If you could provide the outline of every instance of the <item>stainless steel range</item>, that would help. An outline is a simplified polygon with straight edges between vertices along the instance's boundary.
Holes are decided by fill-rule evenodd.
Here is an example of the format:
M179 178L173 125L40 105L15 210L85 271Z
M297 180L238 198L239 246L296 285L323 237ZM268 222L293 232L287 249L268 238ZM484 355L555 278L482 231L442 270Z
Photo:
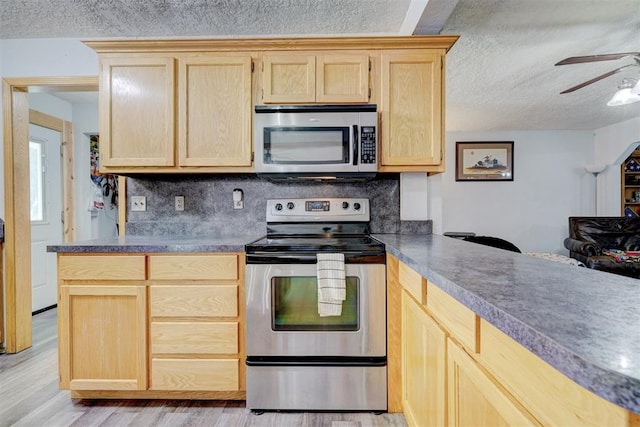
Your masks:
M387 411L386 332L386 278L384 245L368 236L370 215L368 199L348 198L319 198L314 199L267 200L267 237L246 246L247 259L246 290L247 407L253 410L354 410ZM341 292L341 299L325 301L326 289L318 289L330 283L330 292ZM332 304L330 312L325 311L326 303Z

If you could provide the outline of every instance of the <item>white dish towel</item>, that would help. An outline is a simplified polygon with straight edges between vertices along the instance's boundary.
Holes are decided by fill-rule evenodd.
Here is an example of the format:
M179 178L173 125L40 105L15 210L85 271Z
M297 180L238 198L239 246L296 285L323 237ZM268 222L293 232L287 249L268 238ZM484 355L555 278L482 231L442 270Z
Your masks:
M346 283L344 263L344 254L340 253L317 253L317 269L318 313L320 317L335 316L340 316L342 313L342 303L346 298Z

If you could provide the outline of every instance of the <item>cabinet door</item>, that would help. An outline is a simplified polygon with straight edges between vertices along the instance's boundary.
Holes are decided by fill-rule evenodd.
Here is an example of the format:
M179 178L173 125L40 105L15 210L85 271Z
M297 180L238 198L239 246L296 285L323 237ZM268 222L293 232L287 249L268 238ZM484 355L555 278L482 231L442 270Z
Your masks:
M369 56L360 54L346 54L342 55L319 55L316 59L317 68L316 93L316 97L315 101L319 103L325 103L358 102L365 103L369 101Z
M61 287L59 318L59 341L60 387L64 389L79 390L145 390L147 386L147 375L146 290L145 286L70 285Z
M473 359L460 348L449 340L447 348L448 358L448 423L449 427L466 426L537 426L541 425L514 400L506 394L502 390L476 363Z
M409 52L396 51L381 54L381 166L418 166L439 165L442 160L442 83L441 54L427 52Z
M312 103L315 101L316 69L314 55L293 55L265 55L263 59L263 102L268 103Z
M402 355L403 377L402 391L403 409L407 422L411 426L445 426L446 412L445 374L446 370L446 335L433 319L429 316L408 293L402 290Z
M223 56L210 55L206 56L179 58L179 165L184 166L251 166L251 153L252 137L251 133L252 107L251 58L247 56Z
M114 57L101 59L101 78L99 95L100 117L100 160L101 166L109 167L128 166L171 166L175 165L174 102L174 59L165 57Z

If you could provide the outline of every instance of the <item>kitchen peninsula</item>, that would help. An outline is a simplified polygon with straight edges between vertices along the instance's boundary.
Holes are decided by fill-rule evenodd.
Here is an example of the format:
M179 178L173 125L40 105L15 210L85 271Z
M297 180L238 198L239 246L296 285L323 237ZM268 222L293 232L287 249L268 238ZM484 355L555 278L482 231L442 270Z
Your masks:
M505 401L532 425L569 423L584 425L639 425L640 399L640 294L636 280L434 235L375 234L376 238L385 244L389 259L387 264L389 327L389 377L397 376L395 383L390 380L389 411L404 411L411 425L410 403L400 397L403 373L399 365L401 351L400 332L411 318L397 314L401 297L390 293L402 290L402 298L412 314L422 315L441 329L448 346L439 356L450 355L448 374L458 373L454 381L462 380L463 367L474 367L498 391L503 407ZM62 259L69 256L84 257L134 256L142 254L148 257L203 255L213 256L238 251L253 238L240 236L223 242L220 246L198 239L170 241L139 238L129 238L68 244L48 247ZM450 383L448 391L450 425L465 423L457 419L463 411L453 414L456 388ZM236 284L241 298L243 290L243 264L237 264L237 278L224 278L216 284ZM139 390L126 391L122 396L153 395L142 382ZM112 389L109 393L90 392L91 396L117 396L121 393ZM137 278L137 286L144 285L144 277ZM242 358L242 348L231 357ZM234 319L243 325L240 312ZM240 376L237 383L240 390L244 387ZM439 381L444 381L445 373L439 372ZM242 263L242 253L238 252L237 262ZM456 403L469 402L470 395ZM75 390L76 397L88 392ZM534 378L522 388L520 383ZM173 286L180 289L174 276ZM185 277L182 282L196 283ZM61 355L68 349L61 348Z
M544 425L639 425L640 399L640 294L637 280L475 244L437 235L378 235L373 236L385 244L388 255L388 319L390 331L399 322L402 326L401 334L389 333L389 376L400 378L394 390L390 385L390 411L394 405L403 410L409 423L421 425L422 407L449 419L449 425L466 425L480 414L496 423L501 419L507 424ZM416 356L420 361L430 360L433 367L416 367ZM428 403L426 396L435 396L442 400ZM414 384L416 376L430 385Z

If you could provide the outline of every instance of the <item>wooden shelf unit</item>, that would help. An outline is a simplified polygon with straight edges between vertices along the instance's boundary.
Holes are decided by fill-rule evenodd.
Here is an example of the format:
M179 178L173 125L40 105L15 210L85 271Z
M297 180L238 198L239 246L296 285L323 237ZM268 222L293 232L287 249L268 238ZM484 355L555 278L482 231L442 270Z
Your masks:
M640 149L635 149L621 165L621 216L640 216Z

